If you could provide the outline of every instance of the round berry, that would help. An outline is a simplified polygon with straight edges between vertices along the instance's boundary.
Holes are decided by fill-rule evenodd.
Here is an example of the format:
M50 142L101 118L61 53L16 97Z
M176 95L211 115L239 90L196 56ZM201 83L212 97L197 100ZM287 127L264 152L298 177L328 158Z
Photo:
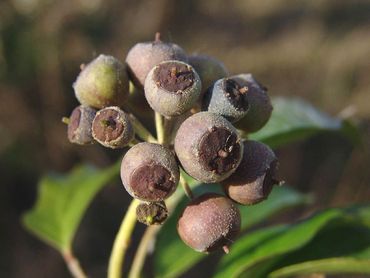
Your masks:
M236 123L236 127L246 132L251 133L257 131L263 127L267 123L270 118L273 109L270 98L267 93L267 89L255 80L251 74L241 74L229 77L234 80L239 84L248 88L246 95L249 108L247 114Z
M258 203L266 199L270 193L274 184L280 184L276 177L278 161L273 151L265 144L255 141L248 140L244 142L243 158L237 170L227 179L222 182L225 192L231 199L240 204L246 205L250 205Z
M182 123L177 132L175 139L175 150L178 158L182 166L187 173L196 179L202 182L206 182L215 183L227 178L235 171L241 161L243 149L240 138L236 130L231 123L221 116L210 112L201 112L193 115L188 118Z
M128 94L129 82L125 65L115 58L111 56L103 55L99 55L99 56L83 68L73 86L76 96L80 103L84 105L100 109L109 106L122 106Z
M92 123L96 113L96 110L90 107L80 105L73 110L68 120L67 119L68 125L68 138L70 142L75 144L84 145L93 144L94 140L92 134Z
M191 201L186 207L179 218L177 228L180 238L190 247L196 251L201 252L209 252L214 251L224 246L224 250L228 250L228 246L233 243L240 231L241 221L241 216L239 210L231 200L221 195L213 193L207 193Z
M152 109L161 114L168 117L181 115L192 107L199 98L201 90L201 82L198 75L190 65L179 61L165 61L154 67L149 73L145 82L145 95L148 102Z
M217 80L225 77L229 75L228 71L222 62L212 57L205 55L195 54L188 57L189 64L193 66L195 70L199 75L202 83L202 92L204 92Z
M235 122L244 117L247 113L249 109L248 96L248 91L251 90L247 84L240 85L237 81L230 78L224 78L216 81L209 89L206 93L203 100L202 106L202 110L212 112L223 116L231 122Z
M169 197L176 189L179 179L179 169L175 158L172 152L163 146L158 144L143 142L132 147L124 156L121 165L121 179L125 188L130 195L140 200L150 202L156 202L161 201Z
M154 225L163 224L166 219L167 219L168 215L168 211L166 206L164 202L162 200L161 202L157 202L141 203L138 205L136 210L137 220L142 223L149 226L150 225Z
M129 142L133 139L134 135L134 130L131 123L129 116L123 111L119 107L113 106L111 107L107 107L98 111L96 114L92 124L92 132L94 139L102 145L113 149L122 148L128 145Z
M156 35L155 41L151 42L146 42L138 43L132 47L129 51L126 59L126 63L128 67L129 74L131 79L138 88L143 88L145 80L150 70L155 66L160 63L164 61L171 60L178 60L182 61L187 62L187 56L184 50L176 44L162 42L160 39L159 32Z

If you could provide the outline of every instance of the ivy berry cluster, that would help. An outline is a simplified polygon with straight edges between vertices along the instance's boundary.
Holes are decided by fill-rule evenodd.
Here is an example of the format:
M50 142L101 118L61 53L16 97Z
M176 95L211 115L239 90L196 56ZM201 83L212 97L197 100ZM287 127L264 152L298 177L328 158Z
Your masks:
M193 198L190 188L185 184L184 188L191 200L182 212L177 225L178 234L185 243L196 251L209 252L222 248L228 253L228 247L235 239L240 231L241 217L237 204L244 205L252 205L260 202L267 198L274 184L279 183L276 177L278 162L274 153L266 144L241 138L241 133L249 134L262 128L270 118L272 107L266 88L256 81L251 74L230 75L223 64L215 58L203 55L187 55L181 47L173 43L162 42L158 33L154 41L138 43L130 49L124 64L112 56L100 55L88 64L81 66L81 71L73 86L76 98L80 103L65 121L68 125L68 139L73 143L83 145L98 143L108 148L117 149L129 147L122 160L121 167L121 179L124 187L131 196L141 201L136 210L138 221L150 225L163 223L168 215L165 201L174 193L178 185L184 179L180 168L193 178L202 183L213 183L222 185L225 195L209 193ZM148 140L139 129L145 129L135 116L135 108L130 105L130 83L134 93L141 97L143 106L146 101L155 113L155 123L157 127L157 140Z

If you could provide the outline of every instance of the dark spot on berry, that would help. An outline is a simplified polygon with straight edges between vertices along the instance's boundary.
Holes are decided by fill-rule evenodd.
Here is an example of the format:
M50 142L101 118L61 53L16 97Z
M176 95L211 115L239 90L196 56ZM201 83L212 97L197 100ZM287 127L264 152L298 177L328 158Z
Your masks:
M224 92L232 105L238 110L243 111L244 111L248 110L249 106L248 101L246 95L250 89L246 86L242 86L238 84L235 80L231 79L227 79L224 83Z
M105 142L109 142L118 138L124 131L125 127L120 119L119 121L120 116L119 112L112 109L108 109L102 111L96 115L93 126L94 133L96 138L101 141Z
M216 173L221 175L228 172L236 165L240 158L240 146L237 140L237 135L224 128L220 128L214 127L209 130L202 138L199 145L199 150L200 160L203 164L206 169L210 171L215 171Z
M154 73L154 79L159 82L159 86L166 90L170 92L178 93L179 91L183 91L192 86L194 82L194 75L191 69L187 65L177 63L173 63L165 63L158 66Z
M156 200L161 200L167 197L169 192L171 192L175 186L175 183L171 179L171 173L167 169L162 166L157 164L149 163L138 168L131 174L130 181L131 187L135 190L134 195L138 195L141 199Z

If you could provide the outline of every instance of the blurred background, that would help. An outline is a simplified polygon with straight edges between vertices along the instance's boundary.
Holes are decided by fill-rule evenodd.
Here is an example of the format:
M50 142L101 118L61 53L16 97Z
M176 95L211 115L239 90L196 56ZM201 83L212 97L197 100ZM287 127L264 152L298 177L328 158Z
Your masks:
M359 126L365 146L353 146L346 138L331 134L322 134L277 150L281 166L281 176L299 191L312 193L315 197L315 205L286 213L273 221L291 222L314 209L370 201L370 1L350 0L335 0L299 1L287 0L265 1L256 0L202 1L143 0L139 1L97 0L0 0L0 7L0 245L0 277L70 277L63 260L57 252L24 230L19 217L35 203L38 179L49 171L66 172L78 163L87 162L104 167L121 157L122 151L108 151L100 146L82 147L74 146L67 141L66 128L60 117L67 116L78 103L74 96L72 85L79 71L79 64L88 62L101 53L114 55L123 62L127 52L136 42L153 40L155 32L160 31L163 39L178 43L189 53L205 53L222 60L232 74L250 72L268 88L271 96L301 97L333 116L348 117ZM130 199L118 180L100 192L85 216L75 241L76 254L91 277L104 277L111 246L122 216ZM144 228L140 225L134 241L141 235ZM135 248L129 249L129 259L133 255ZM150 278L150 265L147 271Z

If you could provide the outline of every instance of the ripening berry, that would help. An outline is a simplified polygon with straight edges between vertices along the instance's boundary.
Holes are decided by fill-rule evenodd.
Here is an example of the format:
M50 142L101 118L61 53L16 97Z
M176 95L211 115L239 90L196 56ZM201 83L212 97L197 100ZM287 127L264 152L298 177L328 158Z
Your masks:
M150 202L156 202L161 201L169 197L176 189L179 179L179 169L175 158L172 152L167 148L158 144L143 142L132 147L124 156L121 165L121 179L125 188L130 195L140 200Z
M151 108L162 115L169 117L180 115L191 109L191 108L199 98L201 90L201 82L198 75L190 65L179 61L165 61L154 67L149 73L145 81L145 96Z
M238 208L231 200L221 195L213 193L206 193L190 202L183 211L178 221L177 230L180 237L187 245L196 251L201 252L209 252L214 251L222 247L224 247L225 252L228 252L228 246L231 245L239 233L241 225L241 216Z
M92 123L96 113L96 110L90 107L86 106L80 105L73 110L70 116L66 121L68 124L68 138L70 142L75 144L84 145L93 144L94 140L92 134Z
M260 202L266 199L272 190L273 185L281 183L277 180L276 176L278 161L273 151L266 145L256 141L248 140L244 142L244 148L242 161L236 171L227 179L222 182L225 192L231 199L240 204L247 205L252 205Z
M92 126L92 132L94 139L102 145L106 147L114 149L121 148L127 146L134 136L134 130L129 117L125 112L118 107L114 106L110 106L100 110L96 113Z
M131 79L135 85L139 88L143 89L145 80L150 70L155 66L164 61L171 60L177 60L187 62L187 56L182 48L176 44L172 43L167 43L160 40L160 35L158 32L156 35L155 41L151 42L144 42L135 44L129 51L127 55L126 62L128 69L129 74Z
M242 158L243 146L236 130L224 117L210 112L199 112L189 117L182 123L177 132L175 139L175 151L180 162L185 171L194 178L200 181L213 183L218 182L230 176L237 168Z
M147 203L143 202L138 205L136 209L136 212L137 220L142 223L149 226L150 225L159 225L164 223L168 216L168 211L166 206L164 202L162 201L160 202L151 202Z

